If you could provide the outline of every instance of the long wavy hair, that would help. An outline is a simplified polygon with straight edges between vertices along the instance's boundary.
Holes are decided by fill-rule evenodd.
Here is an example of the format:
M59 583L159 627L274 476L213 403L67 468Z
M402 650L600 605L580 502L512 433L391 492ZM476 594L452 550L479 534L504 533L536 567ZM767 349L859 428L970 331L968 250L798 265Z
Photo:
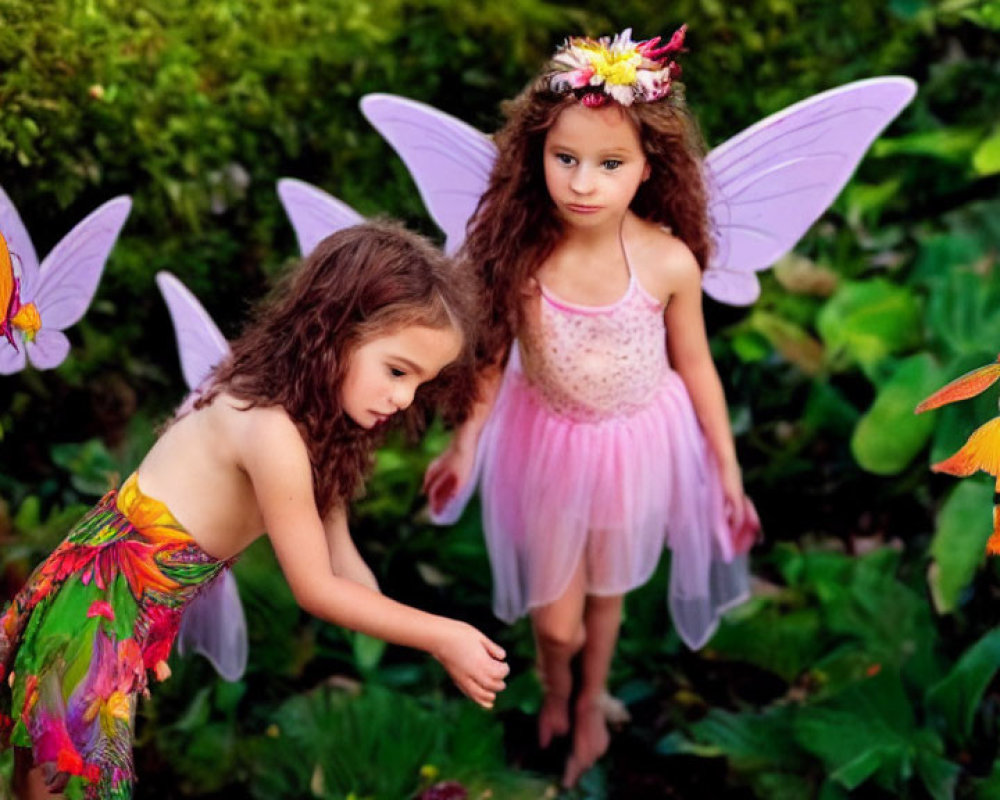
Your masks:
M543 74L503 108L507 123L495 136L498 153L486 190L471 221L460 257L480 273L489 313L478 354L481 363L489 363L505 352L523 323L523 289L559 241L562 230L544 181L543 152L547 133L563 110L579 102L584 92L555 92L550 89L550 74ZM634 124L651 171L649 179L641 184L630 206L639 217L668 226L689 247L703 270L711 253L706 184L703 173L704 143L696 124L685 107L682 84L673 82L670 95L661 100L618 107Z
M194 408L204 407L225 391L245 403L243 409L281 405L301 431L310 457L317 508L325 515L335 504L352 500L359 492L385 431L367 430L356 424L344 411L339 393L354 349L365 342L412 325L455 329L465 343L458 359L443 369L436 379L419 387L411 407L393 417L393 424L415 433L424 426L432 410L441 410L449 422L461 422L474 399L473 335L478 323L474 287L432 243L394 223L381 221L362 224L335 233L321 241L301 265L284 276L270 295L257 305L240 337L232 342L231 355L213 372L210 382L195 402Z

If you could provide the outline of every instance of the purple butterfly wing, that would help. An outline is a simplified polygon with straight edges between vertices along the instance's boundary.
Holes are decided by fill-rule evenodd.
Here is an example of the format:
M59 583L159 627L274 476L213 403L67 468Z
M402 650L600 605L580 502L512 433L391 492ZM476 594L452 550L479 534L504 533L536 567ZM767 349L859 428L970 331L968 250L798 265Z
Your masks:
M177 639L177 647L180 654L191 651L200 653L208 659L223 678L230 681L239 680L245 670L248 650L246 620L235 579L227 568L189 604L183 615ZM176 277L167 272L159 272L155 278L166 302L174 327L184 379L191 391L182 408L194 401L197 389L209 375L212 368L229 354L229 345L199 301Z
M69 339L61 331L46 329L44 327L35 334L33 341L26 342L24 350L35 368L42 370L54 368L63 362L69 353L70 347Z
M33 293L38 281L38 265L37 256L33 244L16 208L6 192L0 186L0 231L6 239L16 277L19 282L19 294L22 299L28 294ZM0 374L5 375L13 374L24 368L27 362L24 345L15 349L5 337L0 337ZM14 333L16 337L20 338L20 333Z
M34 291L34 287L29 283L36 279L39 265L37 255L29 235L13 203L4 190L0 186L0 229L6 240L14 261L18 263L23 273L21 277L22 287L22 294L29 291Z
M297 179L284 178L277 181L277 192L294 230L298 241L300 252L303 256L308 256L319 242L334 232L363 222L364 218L348 205L318 187Z
M398 153L416 182L421 198L433 218L447 236L445 249L447 253L454 253L464 240L467 223L474 213L487 186L496 155L495 145L488 137L469 125L445 113L419 102L387 94L370 94L361 99L361 110L371 123Z
M131 199L127 196L119 196L99 207L71 230L42 261L39 271L38 284L30 295L26 292L22 297L22 302L34 302L40 314L43 328L60 331L79 321L91 302L107 259L131 209Z
M10 375L20 371L26 366L25 348L23 346L16 350L5 338L0 338L0 375Z
M768 267L790 250L840 193L871 143L910 101L917 90L913 81L904 77L882 77L851 83L814 96L767 117L713 150L707 158L710 215L716 228L715 254L703 277L703 289L715 299L735 305L751 304L760 292L755 272Z

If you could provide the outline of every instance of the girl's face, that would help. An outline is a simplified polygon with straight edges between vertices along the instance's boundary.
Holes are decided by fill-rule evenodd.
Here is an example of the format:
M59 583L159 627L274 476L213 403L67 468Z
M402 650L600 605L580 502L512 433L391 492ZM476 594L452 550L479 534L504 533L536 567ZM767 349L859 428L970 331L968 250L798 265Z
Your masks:
M420 325L408 325L387 334L375 336L361 343L349 356L348 367L341 386L341 404L346 414L361 427L369 429L384 422L398 411L405 409L412 403L416 390L421 384L434 378L447 365L458 357L462 346L462 336L452 328L433 328Z
M560 217L574 227L595 227L611 221L618 223L626 212L641 182L649 176L649 170L635 126L626 114L615 104L590 109L578 103L563 110L547 133L543 153L544 170L547 189Z

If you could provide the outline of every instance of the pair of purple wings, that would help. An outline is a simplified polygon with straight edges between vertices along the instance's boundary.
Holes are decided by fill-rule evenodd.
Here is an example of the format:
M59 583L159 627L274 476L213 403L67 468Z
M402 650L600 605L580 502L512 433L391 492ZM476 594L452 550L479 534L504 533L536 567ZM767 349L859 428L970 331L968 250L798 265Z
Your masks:
M835 199L853 173L868 147L915 95L915 82L904 77L882 77L851 83L806 99L761 121L711 151L705 163L710 194L709 208L714 234L714 256L703 277L703 290L715 299L735 306L753 303L760 289L756 274L786 254ZM468 224L487 185L497 151L490 138L456 118L418 102L386 94L363 97L360 109L405 162L432 217L446 235L445 252L452 253L462 245ZM245 623L234 580L227 571L225 582L221 581L186 613L178 643L180 649L195 649L209 657L223 676L233 680L241 675L246 657ZM185 382L193 392L228 352L227 343L198 301L173 275L161 273L156 277L173 319ZM294 228L302 255L306 255L327 235L363 221L357 212L317 187L291 178L278 181L278 194ZM451 523L462 511L477 482L474 478L433 519Z
M9 249L12 275L4 276L9 283L11 295L3 312L7 335L0 339L0 374L13 374L23 369L29 360L37 369L51 369L62 363L71 348L64 331L82 317L94 296L107 259L131 210L131 199L124 195L112 199L95 210L73 228L52 250L43 261L39 262L33 243L15 205L0 187L0 230ZM16 311L14 304L20 307L34 306L40 324L37 331L25 332L11 325L10 315Z

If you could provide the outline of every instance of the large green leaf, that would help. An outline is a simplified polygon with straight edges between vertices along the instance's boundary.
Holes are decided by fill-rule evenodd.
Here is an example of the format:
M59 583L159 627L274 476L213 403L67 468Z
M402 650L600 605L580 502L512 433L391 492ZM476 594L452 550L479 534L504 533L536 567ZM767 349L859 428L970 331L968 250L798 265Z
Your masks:
M713 708L706 716L691 728L691 735L696 743L716 747L718 753L726 756L735 768L741 771L774 770L792 771L801 770L806 762L805 755L795 742L793 723L795 711L792 706L778 706L760 714L751 713L737 714Z
M926 703L928 710L949 736L962 743L967 743L972 735L975 716L984 692L1000 667L1000 627L988 633L965 652L947 675L927 692Z
M933 800L953 800L961 771L960 766L944 757L942 742L927 731L922 731L921 742L916 751L916 771L921 781Z
M898 673L883 671L876 676L847 690L829 702L801 708L795 720L795 737L799 745L821 759L829 770L831 778L849 790L856 788L878 774L880 784L887 788L899 786L908 779L912 771L911 739L914 733L915 718Z
M990 775L983 780L978 782L976 786L974 796L975 800L996 800L1000 795L1000 759L993 762L993 768Z
M927 443L934 429L934 420L930 415L914 415L914 407L941 384L941 370L930 356L924 352L901 361L891 377L880 386L874 403L858 422L851 440L852 451L859 464L868 471L880 475L894 475L904 470Z
M980 144L973 155L973 165L977 173L981 175L991 175L1000 173L1000 128Z
M920 325L920 306L916 297L908 288L895 285L883 279L860 282L845 282L820 312L817 319L817 328L828 350L828 360L856 362L866 369L871 369L888 356L911 347L919 341Z
M820 613L814 608L788 610L771 605L758 613L726 622L711 640L711 648L731 660L750 663L775 674L790 683L819 656L822 646Z
M934 561L928 574L928 578L935 607L939 613L951 613L959 604L962 593L971 582L977 570L985 558L985 544L992 530L991 513L993 498L992 486L983 479L967 478L961 481L942 506L938 514L936 529L929 551Z
M928 299L927 320L930 335L944 343L953 355L960 356L972 355L981 358L984 363L1000 349L1000 283L997 279L995 270L975 271L968 266L950 268L938 279L932 282L933 289ZM965 244L963 250L972 245Z

